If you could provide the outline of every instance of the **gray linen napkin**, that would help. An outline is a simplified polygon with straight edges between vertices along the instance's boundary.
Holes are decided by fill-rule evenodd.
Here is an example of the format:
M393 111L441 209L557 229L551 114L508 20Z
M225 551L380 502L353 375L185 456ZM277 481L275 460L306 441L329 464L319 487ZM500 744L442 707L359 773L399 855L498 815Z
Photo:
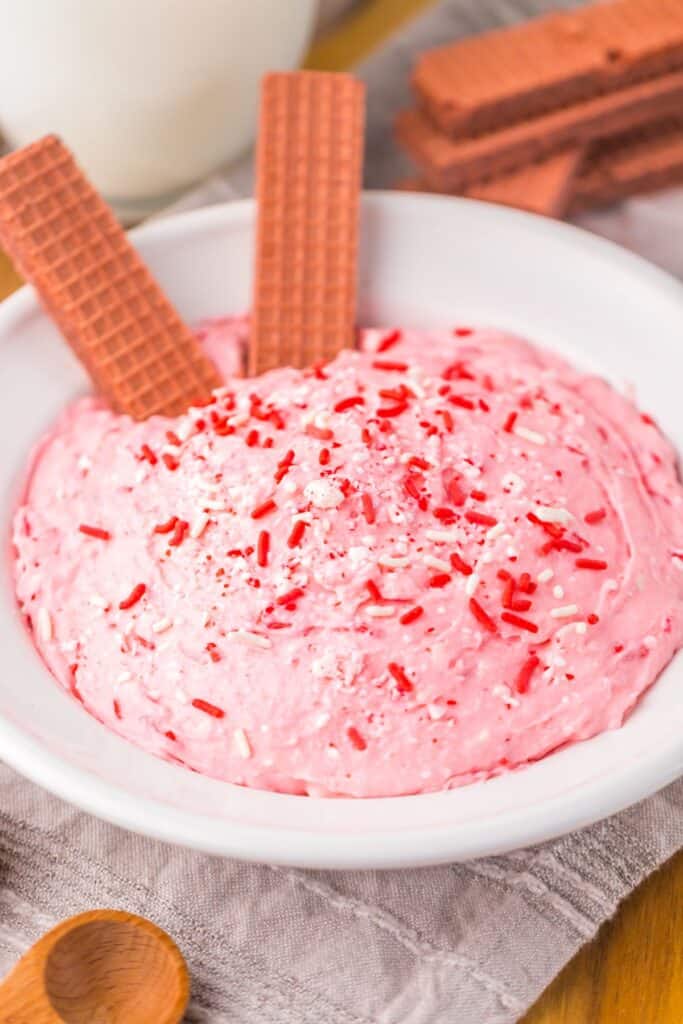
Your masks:
M0 970L6 970L39 934L65 916L100 905L118 907L147 915L173 935L190 963L194 986L188 1021L239 1024L507 1024L518 1019L560 969L642 879L683 845L683 779L642 804L595 826L537 848L465 864L409 871L335 873L291 870L226 861L167 846L118 830L67 806L5 768L0 768ZM368 185L390 184L402 171L388 128L390 113L407 100L406 73L416 51L438 41L530 15L554 6L542 0L447 0L408 27L358 69L370 86ZM593 227L635 247L683 275L683 253L671 220L683 220L683 194L673 192L586 218ZM216 176L179 205L190 207L223 200L250 189L251 165L247 160L224 176Z

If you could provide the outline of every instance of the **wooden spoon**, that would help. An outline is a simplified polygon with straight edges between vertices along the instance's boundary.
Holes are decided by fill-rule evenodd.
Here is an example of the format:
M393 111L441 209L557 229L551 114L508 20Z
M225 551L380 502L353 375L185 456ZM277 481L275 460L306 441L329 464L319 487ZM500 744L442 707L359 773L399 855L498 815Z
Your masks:
M188 1003L190 983L186 964L180 952L168 935L145 918L116 910L97 910L81 914L64 921L40 939L23 957L0 986L0 1024L179 1024Z

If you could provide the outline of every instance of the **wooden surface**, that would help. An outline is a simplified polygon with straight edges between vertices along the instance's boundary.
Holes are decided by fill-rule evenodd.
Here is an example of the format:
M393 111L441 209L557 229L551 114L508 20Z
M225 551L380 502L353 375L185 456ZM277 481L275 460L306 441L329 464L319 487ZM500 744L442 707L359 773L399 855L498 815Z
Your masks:
M553 983L521 1024L680 1024L683 1020L683 856L682 852L627 900L613 921L607 924L593 943L584 948ZM427 7L434 0L368 0L326 37L313 46L306 66L334 70L347 67L366 56L380 41L414 14ZM18 279L0 252L0 299L17 287Z

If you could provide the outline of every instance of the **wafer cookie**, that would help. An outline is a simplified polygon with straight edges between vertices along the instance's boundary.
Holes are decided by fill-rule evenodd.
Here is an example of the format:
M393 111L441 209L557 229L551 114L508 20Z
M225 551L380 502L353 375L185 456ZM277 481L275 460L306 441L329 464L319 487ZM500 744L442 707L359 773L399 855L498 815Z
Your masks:
M594 146L573 186L571 212L613 202L630 196L676 185L683 184L683 117L669 119L640 130L622 134L613 138L604 140Z
M526 165L568 146L586 143L609 134L632 129L681 110L683 106L683 70L627 87L619 91L580 102L568 107L471 139L454 140L438 131L423 114L415 110L406 110L399 115L396 125L397 136L415 161L424 180L436 191L458 191L484 177L500 175Z
M612 0L550 15L448 44L424 53L414 68L413 83L425 111L438 128L459 137L478 135L594 96L614 91L683 66L683 3L679 0Z
M359 203L362 168L364 116L364 86L350 75L315 72L271 73L263 80L257 160L258 220L254 296L249 360L250 372L257 373L282 365L300 366L332 358L341 348L353 345L355 332Z
M142 420L154 414L177 415L193 404L206 400L220 381L212 363L203 354L195 338L157 284L102 198L97 194L60 140L51 135L0 160L0 240L24 277L34 285L43 304L90 375L96 387L116 410Z

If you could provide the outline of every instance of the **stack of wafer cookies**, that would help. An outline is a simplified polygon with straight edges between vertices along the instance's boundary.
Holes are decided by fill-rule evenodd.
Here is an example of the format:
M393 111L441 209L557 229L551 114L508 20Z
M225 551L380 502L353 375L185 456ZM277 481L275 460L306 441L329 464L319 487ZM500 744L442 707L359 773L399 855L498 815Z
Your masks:
M561 217L574 210L604 204L629 195L683 182L683 0L607 0L456 42L422 54L413 71L416 107L400 113L396 125L397 137L413 159L418 173L399 187L471 196Z

